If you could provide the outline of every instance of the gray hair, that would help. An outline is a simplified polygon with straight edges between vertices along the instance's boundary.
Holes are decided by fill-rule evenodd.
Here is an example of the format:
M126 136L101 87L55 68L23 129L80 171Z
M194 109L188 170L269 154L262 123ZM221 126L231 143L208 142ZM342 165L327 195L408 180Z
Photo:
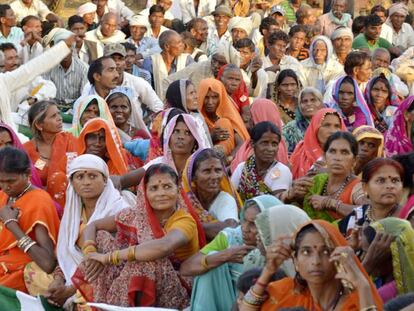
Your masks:
M390 52L386 49L384 48L377 48L373 51L372 56L372 58L375 58L376 55L381 52L387 54L390 58L391 56Z
M311 94L319 100L322 105L323 103L323 96L319 90L313 87L306 87L302 89L302 90L299 94L299 102L301 102L304 95Z
M175 31L173 30L167 30L160 34L159 39L159 45L162 50L164 50L166 45L167 45L173 36L178 35L176 36L180 35Z

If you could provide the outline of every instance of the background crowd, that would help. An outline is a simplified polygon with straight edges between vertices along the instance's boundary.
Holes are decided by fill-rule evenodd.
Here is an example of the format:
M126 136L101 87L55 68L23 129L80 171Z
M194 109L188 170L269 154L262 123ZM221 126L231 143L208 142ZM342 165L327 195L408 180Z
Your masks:
M93 303L104 303L109 310L116 307L151 307L199 311L256 310L414 310L414 4L410 1L198 0L148 0L147 7L137 12L120 0L84 0L73 15L63 19L40 0L14 0L0 8L0 310L24 310L24 305L39 305L40 310L93 310Z

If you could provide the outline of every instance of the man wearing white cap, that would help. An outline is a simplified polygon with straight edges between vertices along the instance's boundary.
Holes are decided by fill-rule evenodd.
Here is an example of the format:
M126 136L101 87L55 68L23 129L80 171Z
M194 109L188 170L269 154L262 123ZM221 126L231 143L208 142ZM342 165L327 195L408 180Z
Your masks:
M150 26L148 22L148 18L146 16L139 14L141 15L135 15L130 19L129 23L129 27L131 36L126 40L135 46L136 50L137 58L141 59L146 58L154 54L162 52L157 40L151 37L145 36L145 34Z
M331 39L335 54L334 53L334 58L343 65L345 62L346 57L352 50L353 34L351 29L347 27L343 26L342 26L336 29L331 35Z
M94 29L98 26L95 22L95 17L97 9L97 7L94 3L88 2L87 2L78 7L77 11L77 15L83 18L84 23L87 25L87 30L89 31Z
M231 37L228 27L231 18L232 18L233 14L231 10L228 6L224 5L219 5L212 14L214 19L214 23L215 27L210 27L207 42L207 55L210 56L217 48L222 42L229 41Z
M386 23L393 28L393 33L392 44L397 47L399 47L403 51L409 47L414 45L414 31L411 25L404 22L406 17L408 14L408 10L407 6L403 3L399 2L400 3L394 3L389 9L389 15L388 19Z

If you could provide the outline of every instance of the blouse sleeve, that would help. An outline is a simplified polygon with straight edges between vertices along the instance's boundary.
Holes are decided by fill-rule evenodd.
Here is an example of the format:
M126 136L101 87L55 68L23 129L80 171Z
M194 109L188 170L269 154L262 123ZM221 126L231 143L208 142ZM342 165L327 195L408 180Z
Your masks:
M228 243L226 235L222 232L220 232L211 242L202 248L200 252L205 255L206 255L212 252L217 252L222 251L228 248Z
M173 223L168 227L167 232L173 230L178 230L184 234L189 241L193 239L195 234L197 237L197 226L194 220L191 216L191 215L187 213L183 213L174 219Z

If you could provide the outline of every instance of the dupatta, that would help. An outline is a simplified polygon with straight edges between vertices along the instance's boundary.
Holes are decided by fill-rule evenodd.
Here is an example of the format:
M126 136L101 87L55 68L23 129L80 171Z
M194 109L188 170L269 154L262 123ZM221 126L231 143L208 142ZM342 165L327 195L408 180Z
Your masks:
M286 144L283 138L282 131L283 123L279 111L277 107L272 101L268 99L261 98L255 100L251 106L250 109L254 125L255 124L265 121L271 122L278 127L281 133L281 139L278 150L276 156L276 160L286 165L289 165L288 154ZM240 163L246 161L253 153L252 141L248 138L241 146L237 152L231 164L231 171L234 172L234 171Z
M394 155L410 152L413 151L413 147L411 137L411 133L407 133L405 116L405 112L410 109L412 104L414 100L414 96L409 96L400 104L395 112L393 122L391 128L386 132L385 139L385 154L388 158Z
M306 175L308 171L317 160L323 156L323 152L322 147L319 142L317 137L319 129L324 119L327 114L331 114L336 115L340 119L341 125L341 131L345 131L347 130L344 123L342 119L336 110L328 108L325 108L320 110L312 117L311 122L305 133L304 138L300 143L298 143L294 151L291 156L292 172L294 180L295 179L302 177Z

